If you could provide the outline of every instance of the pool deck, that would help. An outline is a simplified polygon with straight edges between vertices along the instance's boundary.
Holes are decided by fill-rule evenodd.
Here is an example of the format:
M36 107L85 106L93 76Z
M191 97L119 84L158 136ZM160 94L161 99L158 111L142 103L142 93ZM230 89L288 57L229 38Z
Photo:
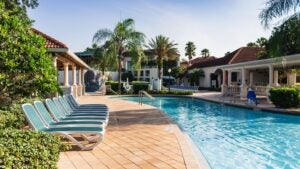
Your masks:
M149 105L140 105L133 102L109 98L105 96L83 96L78 99L82 103L104 103L109 107L110 113L110 120L103 142L91 151L79 151L73 150L61 153L59 158L58 167L60 169L88 169L92 168L107 169L129 169L142 168L149 169L153 168L166 169L172 168L181 169L205 169L209 167L199 152L197 152L186 134L180 130L178 126L168 117L161 111Z
M248 105L246 99L233 99L235 100L229 98L223 99L222 98L222 94L219 92L203 91L198 92L200 93L195 93L190 97L199 98L203 100L215 102L223 104L235 106L252 109L266 111L271 111L275 113L282 113L287 114L300 115L300 108L293 108L287 109L277 108L271 103L266 100L267 99L260 101L261 102L257 105Z

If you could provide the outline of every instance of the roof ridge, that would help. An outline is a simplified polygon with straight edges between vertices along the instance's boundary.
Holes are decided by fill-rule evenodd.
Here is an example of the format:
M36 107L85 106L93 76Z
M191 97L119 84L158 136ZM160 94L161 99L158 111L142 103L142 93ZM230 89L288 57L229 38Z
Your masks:
M245 47L240 47L233 57L232 57L228 63L229 64L233 63L232 62L239 54Z
M44 33L40 31L39 30L32 27L31 30L36 33L42 36L47 40L53 41L53 42L58 44L64 48L67 48L68 50L68 46L62 42Z

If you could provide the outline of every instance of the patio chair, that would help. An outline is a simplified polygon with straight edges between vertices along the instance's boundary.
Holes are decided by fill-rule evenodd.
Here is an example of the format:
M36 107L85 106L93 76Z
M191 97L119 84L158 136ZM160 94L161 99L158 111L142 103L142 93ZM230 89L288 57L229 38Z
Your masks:
M37 112L33 106L33 105L27 103L22 105L22 108L26 118L31 127L35 130L49 133L53 134L57 134L63 136L63 137L68 139L74 143L82 150L91 150L96 146L103 140L104 132L103 128L101 127L84 127L80 126L72 127L62 127L54 125L48 124ZM71 135L78 135L82 136L82 138L86 139L85 136L87 135L91 135L93 139L92 140L94 141L86 143L82 143L73 136Z
M63 97L59 96L59 100L62 104L68 108L69 108L73 111L88 111L92 112L96 111L96 112L100 111L104 111L108 112L108 107L106 105L100 106L95 106L97 107L91 106L78 107L76 104L77 103L74 103L70 97L66 96Z
M68 97L70 100L74 105L75 106L78 108L82 107L85 108L95 108L104 107L102 106L107 107L105 104L80 104L76 101L75 97L71 94L65 97Z
M90 116L96 116L107 117L108 119L108 111L104 110L74 110L70 107L68 103L64 102L63 98L52 98L53 101L57 107L59 111L66 112L67 115L72 115L85 116L89 115Z
M81 125L85 125L95 127L100 127L104 128L105 126L103 122L101 121L66 121L62 119L63 120L59 119L58 118L56 122L51 115L51 114L47 109L44 104L40 101L35 101L34 104L35 109L36 109L39 114L47 123L51 125L68 126Z
M55 104L51 99L46 99L45 102L46 106L48 109L53 115L55 119L73 121L73 120L80 121L98 121L102 122L106 124L108 123L108 119L107 117L99 116L94 116L86 114L85 116L81 116L71 115L69 114L65 111L59 111L59 110Z

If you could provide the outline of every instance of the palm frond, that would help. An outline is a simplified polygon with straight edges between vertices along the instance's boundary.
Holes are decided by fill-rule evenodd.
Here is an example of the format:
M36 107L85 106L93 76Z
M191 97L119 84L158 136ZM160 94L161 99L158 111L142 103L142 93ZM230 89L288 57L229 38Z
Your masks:
M99 30L94 34L93 38L93 42L98 43L100 43L106 40L107 40L113 36L113 32L111 30L107 29L101 29Z
M299 9L300 5L300 0L268 0L266 3L266 8L262 10L260 14L259 15L260 20L261 18L261 23L267 28L272 20L277 17L281 17L285 14L287 14L293 10L294 10L295 13L297 13L296 10Z

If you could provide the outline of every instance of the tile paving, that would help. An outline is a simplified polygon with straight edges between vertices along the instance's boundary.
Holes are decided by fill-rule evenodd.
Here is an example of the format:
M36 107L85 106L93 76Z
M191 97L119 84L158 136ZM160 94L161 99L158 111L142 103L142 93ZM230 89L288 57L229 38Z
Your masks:
M76 168L85 169L93 168L106 169L138 169L143 168L148 169L155 168L166 169L173 168L177 169L194 168L199 168L199 166L195 159L192 158L191 151L187 150L188 144L185 142L181 133L177 126L159 110L147 105L143 105L141 106L136 103L132 102L113 99L103 96L83 96L78 99L82 103L104 103L108 105L110 110L110 120L103 142L97 146L93 151L79 151L73 150L61 153L58 165L58 169L72 169Z

